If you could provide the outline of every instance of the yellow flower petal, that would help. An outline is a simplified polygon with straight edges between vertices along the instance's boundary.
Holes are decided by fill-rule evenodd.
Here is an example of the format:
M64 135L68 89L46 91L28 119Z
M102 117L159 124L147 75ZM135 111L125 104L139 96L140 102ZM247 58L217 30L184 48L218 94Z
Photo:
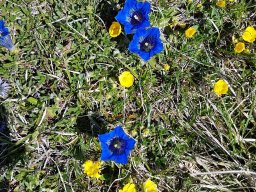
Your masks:
M255 41L256 37L256 29L255 31L254 27L250 26L248 26L245 30L243 34L242 35L243 40L247 42L252 43Z
M125 185L122 190L119 190L119 192L136 192L135 184L131 183L129 183Z
M245 49L245 44L242 42L240 42L236 44L234 49L235 53L240 53L244 51Z
M225 8L226 6L226 1L224 0L218 0L216 3L217 6L221 8Z
M134 82L134 76L128 71L124 71L119 77L119 81L121 85L122 86L128 88L132 86Z
M143 192L157 192L158 190L157 191L157 186L154 182L149 179L147 181L143 183Z
M216 82L214 86L214 92L219 96L220 96L227 93L228 91L228 85L225 80L220 80Z
M100 161L96 161L94 162L90 160L87 160L83 165L84 169L84 173L91 177L99 178L100 177L101 167L101 163Z
M121 23L115 22L113 22L110 27L109 29L109 33L111 37L115 37L119 36L122 30L122 28L120 24Z
M193 27L188 28L185 32L185 36L188 38L192 38L196 32L197 30Z
M169 71L170 67L170 65L166 64L164 64L163 67L165 71Z

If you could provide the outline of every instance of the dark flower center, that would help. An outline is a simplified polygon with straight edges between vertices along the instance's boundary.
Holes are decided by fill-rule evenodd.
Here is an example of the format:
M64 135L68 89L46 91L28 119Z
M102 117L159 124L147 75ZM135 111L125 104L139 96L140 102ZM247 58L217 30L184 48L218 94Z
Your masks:
M131 24L133 25L137 25L141 24L144 19L143 13L140 11L136 11L132 14L131 19Z
M140 44L140 49L146 52L148 52L152 50L155 46L155 38L152 36L147 36Z
M120 138L116 137L114 138L110 141L109 147L110 151L114 154L121 154L125 152L126 141Z

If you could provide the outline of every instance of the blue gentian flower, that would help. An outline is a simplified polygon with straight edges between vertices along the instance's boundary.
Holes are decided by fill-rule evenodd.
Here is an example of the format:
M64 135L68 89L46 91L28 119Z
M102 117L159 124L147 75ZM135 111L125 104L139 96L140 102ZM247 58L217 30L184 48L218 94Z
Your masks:
M7 93L10 87L9 86L9 85L0 78L0 97L1 97L5 98L7 95Z
M139 29L135 34L132 40L129 45L129 47L128 49L132 52L138 54L143 60L147 61L154 55L162 51L163 49L163 44L160 38L160 32L158 28L150 28L146 29Z
M12 38L11 40L9 29L4 26L4 23L6 23L2 20L0 20L0 46L2 46L10 50L14 49L13 48L13 47Z
M131 150L133 149L136 141L125 133L121 126L118 126L108 133L103 134L98 136L100 137L99 138L102 150L101 159L103 161L109 161L109 160L122 164L127 164L129 155Z
M135 33L137 29L142 28L148 27L150 26L149 15L148 15L150 11L150 3L148 2L138 2L135 0L127 0L125 3L124 8L118 12L117 16L115 17L118 22L124 25L124 29L126 34L130 34Z

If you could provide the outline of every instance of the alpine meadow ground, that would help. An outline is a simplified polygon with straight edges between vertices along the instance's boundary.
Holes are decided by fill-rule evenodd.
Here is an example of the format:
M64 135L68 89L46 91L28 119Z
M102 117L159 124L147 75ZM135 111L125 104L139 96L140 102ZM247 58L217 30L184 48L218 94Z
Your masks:
M85 192L115 192L154 191L171 192L228 191L249 192L256 191L256 21L256 0L151 0L138 2L133 0L47 0L1 0L0 5L0 18L9 31L13 46L6 47L3 41L5 28L1 24L0 41L0 145L0 191L29 192ZM134 1L138 3L137 7L125 3ZM134 25L141 24L142 29L135 28L128 23ZM126 21L132 11L133 15Z

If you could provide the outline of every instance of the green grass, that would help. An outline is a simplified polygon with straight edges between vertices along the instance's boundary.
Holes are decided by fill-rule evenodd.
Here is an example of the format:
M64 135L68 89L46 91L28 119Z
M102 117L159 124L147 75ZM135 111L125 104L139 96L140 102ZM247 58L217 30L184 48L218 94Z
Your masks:
M0 3L1 15L10 29L16 48L15 52L8 52L5 48L0 48L0 76L10 84L11 88L6 99L1 99L1 118L7 121L8 128L0 137L0 191L76 191L117 191L132 179L140 192L143 182L150 178L157 184L160 191L256 191L256 153L255 135L256 131L256 63L255 44L245 43L250 50L250 54L234 54L232 36L242 41L241 35L247 26L255 24L255 4L253 0L242 0L228 5L223 9L216 7L214 1L201 1L204 7L198 8L196 2L159 0L151 1L152 7L150 16L152 25L160 27L165 50L151 61L146 63L127 50L131 36L122 35L113 39L108 35L108 28L123 3L113 0L71 0L59 1L49 0L43 1L27 0L21 1L5 0ZM96 180L88 177L83 173L82 166L83 162L90 159L98 161L101 151L97 136L110 130L117 125L122 125L128 133L136 139L136 146L126 166L121 166L108 162L103 165L104 180ZM124 89L119 85L118 76L124 70L131 70L137 79L130 89ZM225 79L229 85L229 94L218 98L213 91L213 84L220 79ZM194 38L187 40L183 32L190 26L196 26L198 30ZM186 29L173 25L174 20L186 23ZM171 67L169 71L164 71L163 66L167 62Z

